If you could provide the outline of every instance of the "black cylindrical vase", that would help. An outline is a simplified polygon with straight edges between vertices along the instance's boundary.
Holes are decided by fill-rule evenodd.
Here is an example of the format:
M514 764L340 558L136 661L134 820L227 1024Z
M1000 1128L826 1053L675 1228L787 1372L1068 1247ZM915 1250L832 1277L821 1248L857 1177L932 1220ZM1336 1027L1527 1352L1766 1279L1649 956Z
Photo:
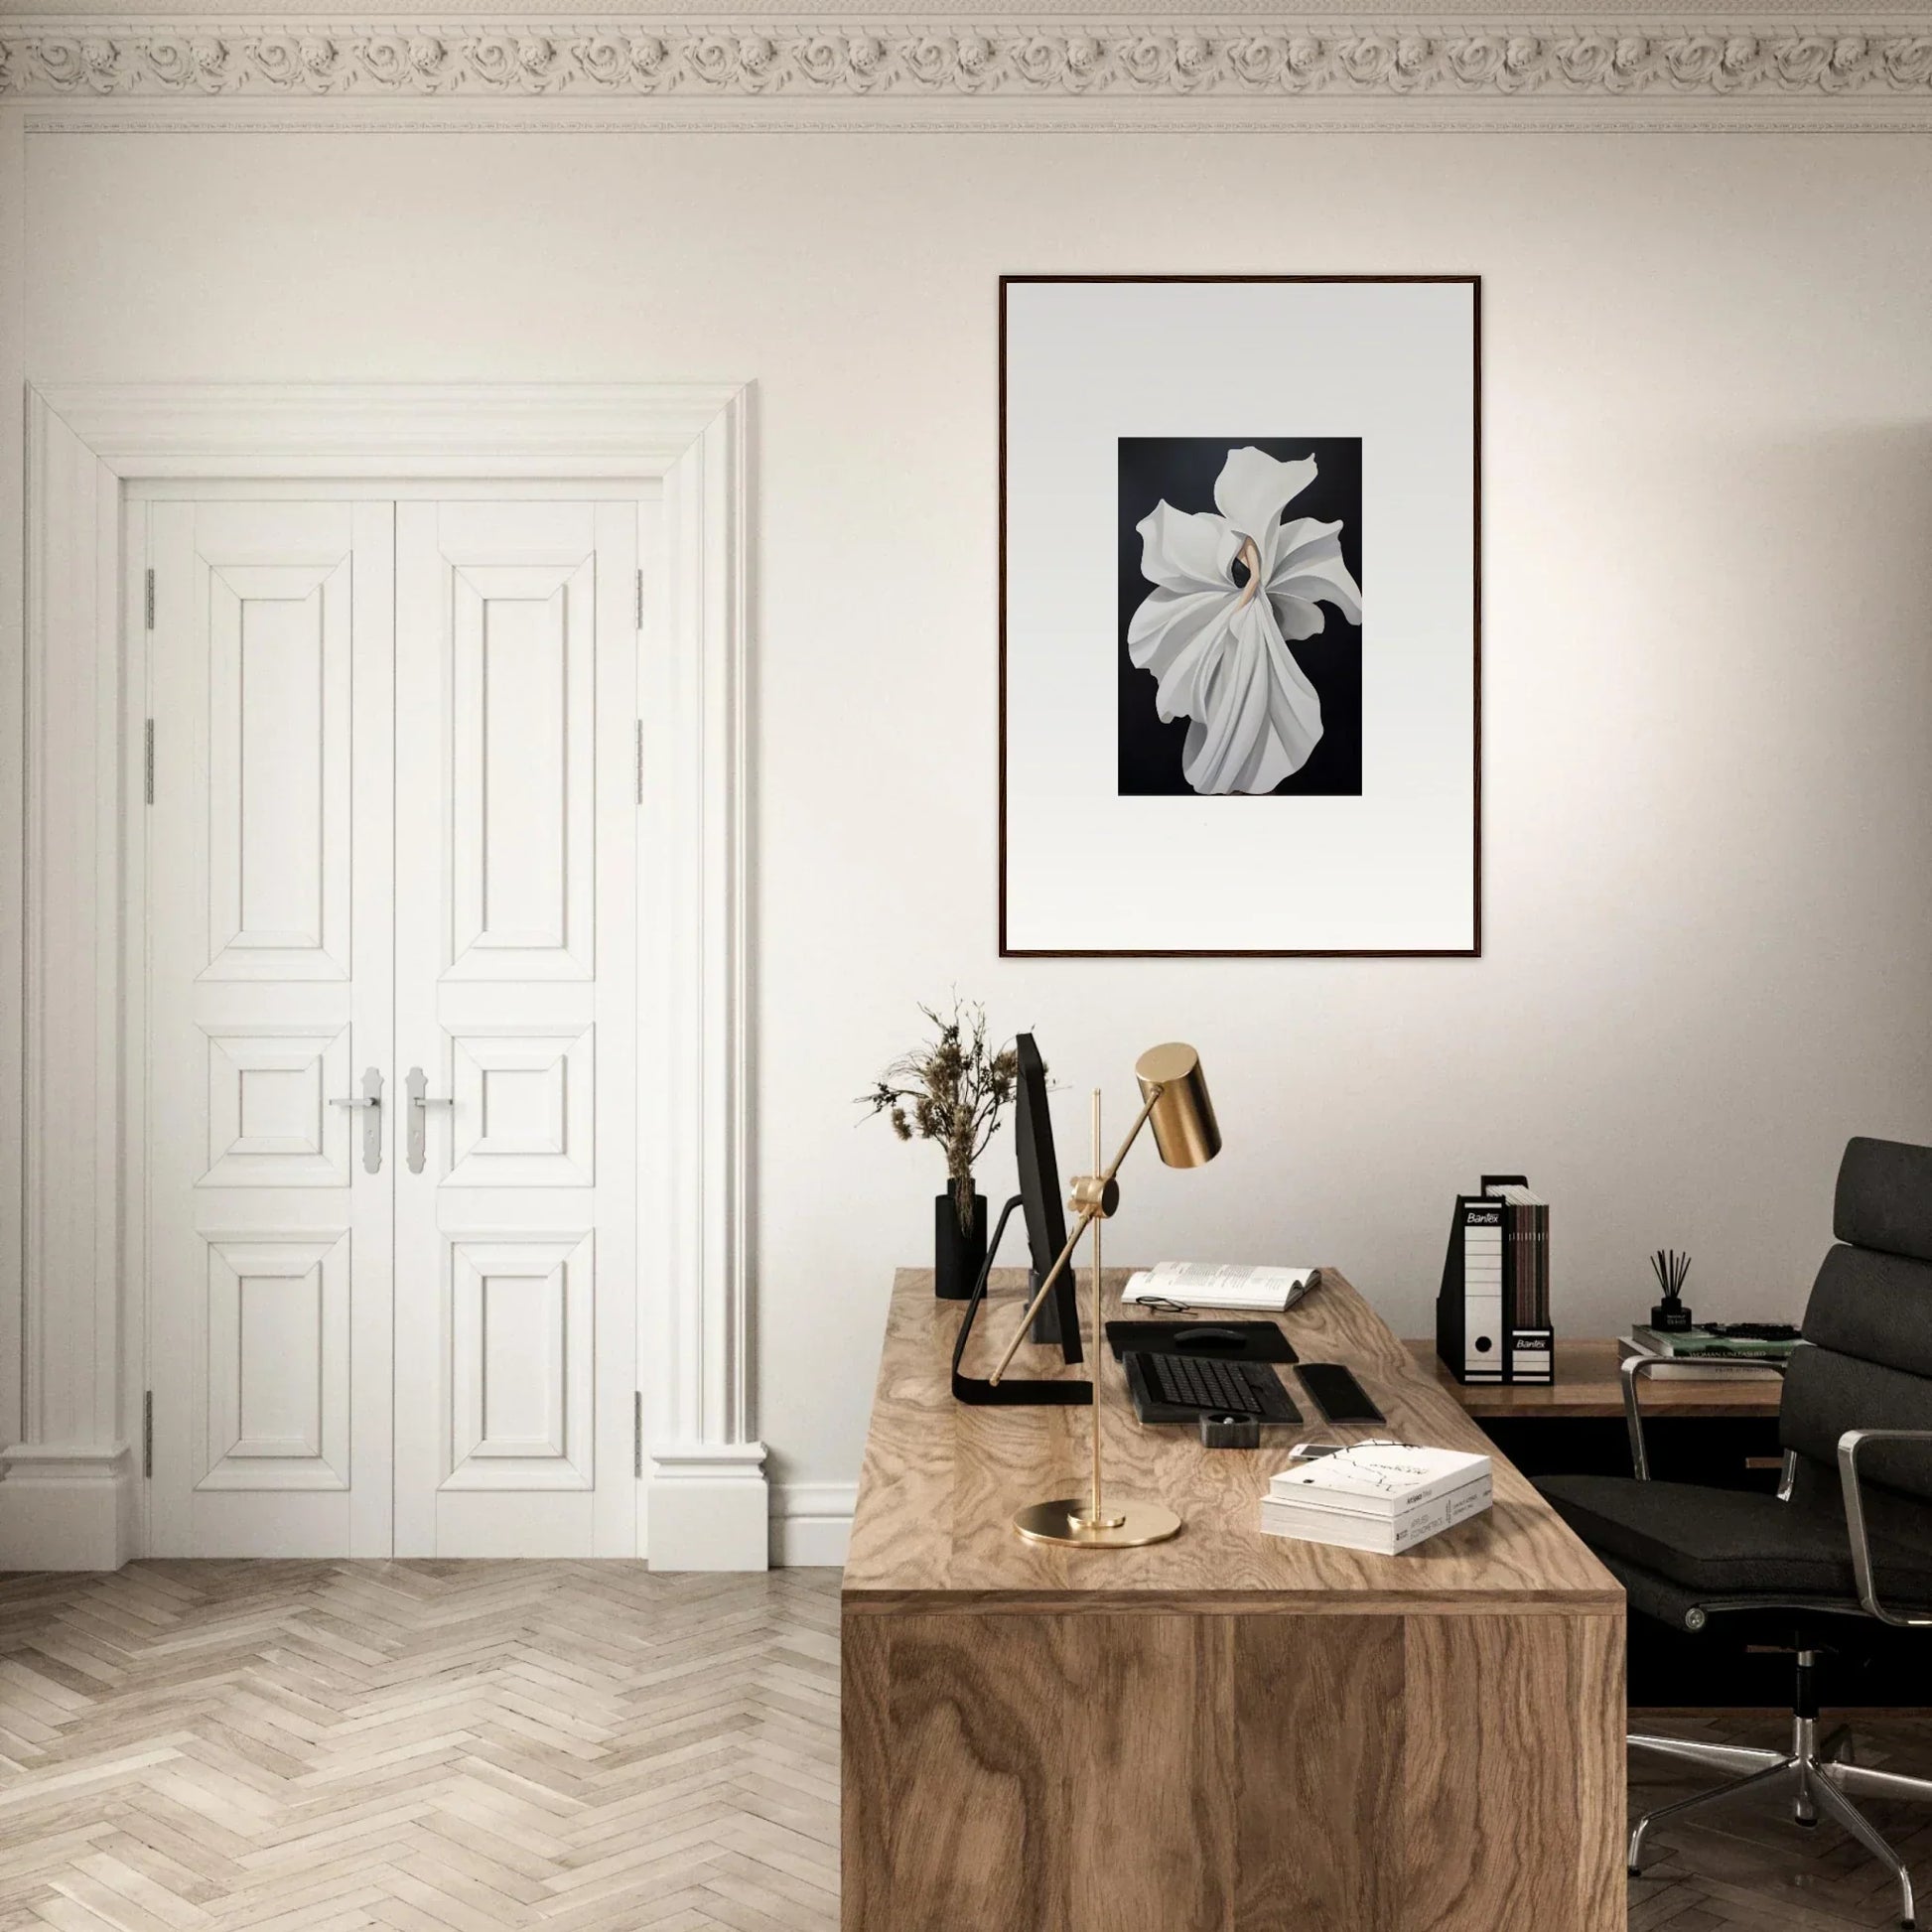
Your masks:
M986 1199L969 1183L971 1205L970 1231L962 1231L954 1191L950 1185L935 1198L935 1296L940 1299L968 1300L986 1258L988 1239L988 1208Z

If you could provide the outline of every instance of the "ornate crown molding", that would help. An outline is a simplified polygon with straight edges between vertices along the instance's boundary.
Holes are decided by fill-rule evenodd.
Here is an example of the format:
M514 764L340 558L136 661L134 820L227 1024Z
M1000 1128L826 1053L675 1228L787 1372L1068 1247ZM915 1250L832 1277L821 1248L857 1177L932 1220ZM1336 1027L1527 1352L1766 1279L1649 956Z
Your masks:
M1148 100L1241 104L1408 102L1470 106L1771 103L1892 109L1932 119L1932 18L1898 21L1890 23L1644 28L1575 23L1535 26L1175 21L1101 23L643 24L634 20L366 24L0 19L0 94L66 101L506 101L824 104L878 102L1123 104Z

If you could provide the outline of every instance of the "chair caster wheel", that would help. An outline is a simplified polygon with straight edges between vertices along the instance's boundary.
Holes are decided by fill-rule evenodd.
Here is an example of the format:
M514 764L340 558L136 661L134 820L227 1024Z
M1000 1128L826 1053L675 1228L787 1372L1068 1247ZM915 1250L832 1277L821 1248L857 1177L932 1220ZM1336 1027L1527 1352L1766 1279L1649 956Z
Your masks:
M1632 1878L1641 1876L1640 1868L1634 1864L1626 1865L1627 1875Z
M1794 1818L1794 1823L1800 1827L1808 1830L1816 1829L1820 1821L1815 1817L1810 1818Z

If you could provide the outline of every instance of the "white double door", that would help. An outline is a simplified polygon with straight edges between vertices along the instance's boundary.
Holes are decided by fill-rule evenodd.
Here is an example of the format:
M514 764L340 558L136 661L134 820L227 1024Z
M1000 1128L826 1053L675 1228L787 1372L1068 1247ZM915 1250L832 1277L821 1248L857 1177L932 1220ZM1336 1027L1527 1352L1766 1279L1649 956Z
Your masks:
M147 1279L151 1431L148 1545L156 1555L623 1555L636 1548L632 1436L635 1324L635 718L640 527L656 506L633 498L440 499L381 491L308 501L238 489L139 503L153 579L147 665L155 778L147 818Z

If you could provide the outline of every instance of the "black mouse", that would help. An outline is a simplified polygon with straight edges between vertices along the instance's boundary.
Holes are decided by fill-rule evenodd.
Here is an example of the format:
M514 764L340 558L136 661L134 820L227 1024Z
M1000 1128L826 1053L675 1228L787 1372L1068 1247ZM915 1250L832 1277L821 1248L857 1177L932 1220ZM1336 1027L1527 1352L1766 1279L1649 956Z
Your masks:
M1201 1325L1175 1330L1172 1337L1172 1345L1178 1349L1224 1348L1231 1344L1239 1349L1246 1349L1246 1337L1238 1330L1223 1326Z

